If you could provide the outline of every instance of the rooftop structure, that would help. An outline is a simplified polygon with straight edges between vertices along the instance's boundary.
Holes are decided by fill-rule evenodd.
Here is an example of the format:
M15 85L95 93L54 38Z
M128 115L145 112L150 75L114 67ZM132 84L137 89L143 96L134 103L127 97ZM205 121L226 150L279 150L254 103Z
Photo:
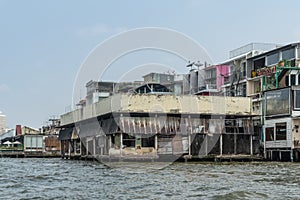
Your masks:
M235 57L237 57L250 52L253 52L254 55L259 53L262 52L268 51L279 47L281 45L276 44L266 43L250 43L248 44L243 46L236 49L230 51L229 54L229 58L231 59Z

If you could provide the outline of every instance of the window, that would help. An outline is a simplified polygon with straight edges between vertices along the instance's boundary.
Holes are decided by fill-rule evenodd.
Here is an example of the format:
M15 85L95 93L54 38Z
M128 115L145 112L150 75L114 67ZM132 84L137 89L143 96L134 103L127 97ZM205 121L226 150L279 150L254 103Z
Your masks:
M256 70L264 67L265 65L265 57L261 58L257 60L254 60L254 70Z
M266 131L266 141L274 141L274 127L269 127L265 129Z
M290 92L289 88L285 88L285 89L276 90L274 91L270 91L265 93L265 97L266 101L265 102L266 112L266 116L279 115L286 115L290 113Z
M216 69L214 68L215 69L207 70L206 73L206 79L216 78Z
M142 142L142 147L154 147L155 145L155 136L150 137L142 138L141 144Z
M267 64L268 66L273 65L278 63L280 58L279 57L279 53L275 53L273 54L272 54L268 56L267 57Z
M216 78L216 69L215 68L211 70L211 76L212 78Z
M286 122L282 123L276 123L276 140L286 140Z
M300 90L295 90L294 93L294 109L300 110Z
M282 51L282 59L286 60L290 60L295 58L295 49L293 48L291 49L290 49Z
M135 143L136 139L134 136L127 134L124 133L123 136L123 146L128 147L135 147Z
M297 85L296 84L296 75L295 74L291 74L290 76L291 80L291 86Z
M246 62L243 62L241 66L241 73L242 77L245 77L246 75Z

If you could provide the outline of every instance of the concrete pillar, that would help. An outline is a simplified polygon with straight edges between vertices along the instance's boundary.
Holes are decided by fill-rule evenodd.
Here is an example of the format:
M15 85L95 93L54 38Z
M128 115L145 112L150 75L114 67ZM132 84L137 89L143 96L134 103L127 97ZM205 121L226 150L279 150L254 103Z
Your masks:
M293 150L291 148L290 155L290 159L292 163L294 161L293 154Z
M74 155L77 155L76 148L77 150L77 144L76 140L72 141L74 142Z
M282 159L282 155L280 150L279 152L279 161L283 160Z
M237 135L238 134L234 133L234 154L237 154Z
M122 156L123 144L123 134L121 131L120 138L120 152Z
M223 142L223 138L221 133L220 138L220 154L222 157L223 150L222 152L223 148L222 150Z
M253 137L254 136L250 135L250 155L253 155Z
M91 154L95 156L96 154L96 138L94 136L93 141L93 154Z
M61 140L60 144L61 142L61 155L63 159L65 155L65 150L64 149L65 147L64 142L66 141L62 140Z
M266 146L266 136L264 127L264 125L262 129L263 133L264 147L264 155L265 159L267 159L267 155Z
M208 135L206 134L205 147L205 154L207 157L208 153Z
M86 140L86 154L88 157L88 150L89 152L88 148L89 149L88 145L89 147L88 143L88 140Z
M189 127L190 128L190 132L188 132L188 154L190 158L191 155L191 135L192 129L193 128ZM189 123L191 118L191 117L189 114L188 119L189 117Z
M80 143L80 156L82 156L82 143L80 139L79 143L80 141L79 145Z
M70 140L68 141L69 145L68 151L69 155L69 158L71 158L71 141Z
M188 133L188 155L191 156L191 135L192 134Z

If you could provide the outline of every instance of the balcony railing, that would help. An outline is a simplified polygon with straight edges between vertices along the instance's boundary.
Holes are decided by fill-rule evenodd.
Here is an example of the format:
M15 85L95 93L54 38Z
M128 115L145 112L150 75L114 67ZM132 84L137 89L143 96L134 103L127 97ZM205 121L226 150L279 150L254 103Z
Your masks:
M207 84L201 87L198 87L198 92L206 90L217 90L217 85L215 84Z

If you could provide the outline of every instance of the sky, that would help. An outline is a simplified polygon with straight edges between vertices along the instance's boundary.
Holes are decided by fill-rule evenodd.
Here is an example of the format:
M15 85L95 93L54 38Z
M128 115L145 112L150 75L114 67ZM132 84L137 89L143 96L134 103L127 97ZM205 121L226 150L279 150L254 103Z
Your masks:
M111 0L107 1L95 0L47 0L43 1L35 0L0 0L0 111L6 114L8 127L14 128L16 124L26 125L38 128L45 125L49 118L63 114L73 104L72 99L73 85L81 65L92 50L100 43L118 33L136 28L151 27L158 27L172 29L188 35L204 47L215 63L228 59L229 51L252 42L261 42L283 44L300 41L299 11L300 1L294 0L279 1L273 0L254 0L250 1L232 0L163 0L140 1L136 0ZM119 79L113 75L126 65L130 66L131 61L141 65L142 61L153 62L168 56L144 53L129 56L113 64L115 69L106 74L105 79L110 80ZM172 64L176 63L178 71L185 71L184 63L169 56ZM146 58L137 63L136 58Z

